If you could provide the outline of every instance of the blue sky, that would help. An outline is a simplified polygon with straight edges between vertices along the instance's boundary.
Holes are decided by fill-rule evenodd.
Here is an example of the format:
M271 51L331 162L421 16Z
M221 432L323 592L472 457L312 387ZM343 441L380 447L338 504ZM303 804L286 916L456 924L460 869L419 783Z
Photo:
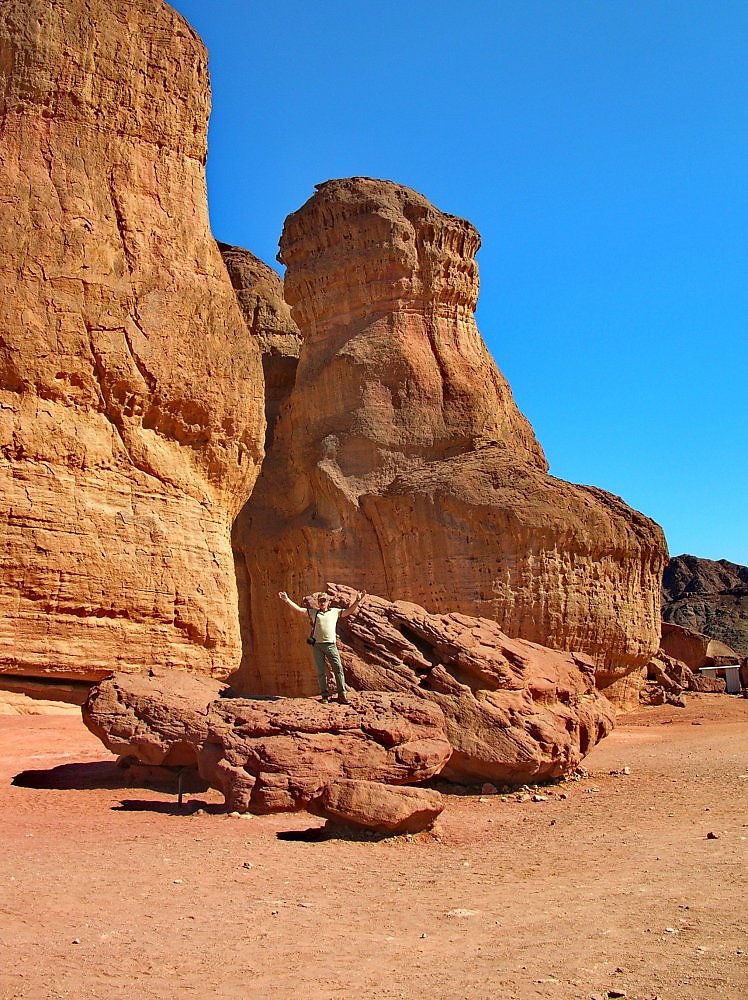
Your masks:
M612 491L663 525L672 556L684 552L748 565L748 4L742 0L460 0L290 0L278 5L246 0L173 0L208 45L213 96L208 165L209 204L215 237L248 248L273 265L284 218L311 197L315 184L333 177L364 175L390 179L417 189L443 211L466 217L481 231L479 328L546 452L554 476Z

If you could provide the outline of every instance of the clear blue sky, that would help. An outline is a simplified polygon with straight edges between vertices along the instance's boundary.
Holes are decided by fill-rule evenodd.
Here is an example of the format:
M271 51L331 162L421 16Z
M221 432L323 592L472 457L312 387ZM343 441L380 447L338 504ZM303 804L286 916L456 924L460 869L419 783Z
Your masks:
M209 48L213 97L208 166L209 203L215 237L243 246L273 265L284 218L310 197L317 182L356 174L385 178L413 187L444 211L468 218L481 232L479 328L546 452L554 476L612 491L663 525L671 552L748 564L748 2L741 0L320 0L289 0L276 4L247 0L173 0Z

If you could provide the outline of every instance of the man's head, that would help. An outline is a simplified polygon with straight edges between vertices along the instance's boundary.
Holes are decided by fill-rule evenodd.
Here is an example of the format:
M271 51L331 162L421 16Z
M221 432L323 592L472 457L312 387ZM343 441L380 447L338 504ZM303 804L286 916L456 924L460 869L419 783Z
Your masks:
M331 605L331 599L329 595L325 593L320 593L316 595L317 603L318 607L320 611L325 611L329 609Z

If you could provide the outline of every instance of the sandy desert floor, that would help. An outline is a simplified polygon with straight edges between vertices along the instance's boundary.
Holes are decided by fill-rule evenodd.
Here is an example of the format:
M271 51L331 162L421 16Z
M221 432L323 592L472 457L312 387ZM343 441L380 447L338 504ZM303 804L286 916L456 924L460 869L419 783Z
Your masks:
M226 816L214 792L193 793L180 813L173 790L127 787L125 775L75 715L0 717L0 995L7 1000L199 998L454 998L683 1000L748 996L748 913L745 870L748 825L748 699L691 695L687 709L653 708L631 715L586 759L587 777L541 790L546 801L515 801L496 796L452 794L434 832L405 838L316 839L322 822L305 814L242 818ZM17 774L32 770L22 785L12 783Z

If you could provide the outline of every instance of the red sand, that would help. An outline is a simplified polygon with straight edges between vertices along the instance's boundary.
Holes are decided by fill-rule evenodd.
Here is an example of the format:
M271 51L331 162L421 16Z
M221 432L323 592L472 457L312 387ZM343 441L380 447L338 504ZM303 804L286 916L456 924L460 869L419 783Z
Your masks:
M360 998L481 998L577 1000L625 994L627 1000L738 998L748 993L745 862L748 836L748 701L731 696L690 696L687 709L656 708L630 715L586 760L589 777L554 788L549 802L519 802L452 794L434 833L407 838L310 841L278 840L278 833L319 827L320 821L304 814L233 819L218 811L220 797L214 792L191 794L216 812L178 812L174 793L126 786L112 759L76 718L60 716L0 717L0 806L4 840L0 871L0 996L6 1000L61 998L108 1000L196 997ZM48 769L68 764L55 788L14 787L11 779L24 769Z

